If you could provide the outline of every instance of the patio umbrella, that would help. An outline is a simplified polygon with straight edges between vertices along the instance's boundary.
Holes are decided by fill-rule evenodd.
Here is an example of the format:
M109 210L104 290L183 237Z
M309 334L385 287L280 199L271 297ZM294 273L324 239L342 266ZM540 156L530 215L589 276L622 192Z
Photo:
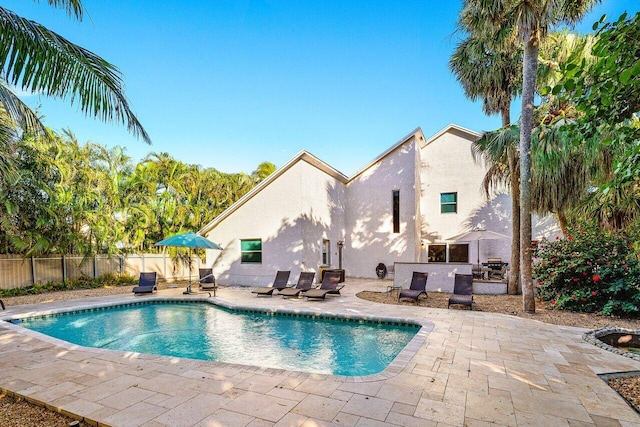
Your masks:
M191 259L191 249L213 249L222 250L222 247L200 235L192 232L185 232L187 233L178 234L165 239L154 244L157 246L163 246L184 247L189 248L189 259ZM189 282L191 282L191 268L189 268Z
M477 264L480 264L479 260L479 256L480 240L489 240L510 239L509 236L492 231L488 230L472 230L467 232L459 234L450 238L445 240L459 242L470 242L477 241L478 250L477 253L478 255Z

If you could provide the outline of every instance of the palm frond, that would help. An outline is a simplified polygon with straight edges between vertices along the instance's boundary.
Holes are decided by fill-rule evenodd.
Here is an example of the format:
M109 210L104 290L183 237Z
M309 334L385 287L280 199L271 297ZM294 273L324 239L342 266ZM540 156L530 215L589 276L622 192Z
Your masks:
M13 127L17 126L27 133L45 133L45 128L44 126L36 114L25 104L6 86L2 80L0 80L0 104L10 119L14 122ZM0 141L6 141L5 136L7 135L3 133L0 136Z
M80 0L47 0L47 3L52 7L65 10L69 16L73 17L81 21L83 17L84 13L84 9Z
M150 144L150 138L131 109L125 96L119 70L100 57L85 49L72 43L56 33L37 23L23 18L0 6L0 62L4 78L10 83L27 91L44 94L51 97L69 98L72 104L77 101L84 115L95 117L105 122L115 122L125 124L131 133ZM62 4L66 2L55 1Z

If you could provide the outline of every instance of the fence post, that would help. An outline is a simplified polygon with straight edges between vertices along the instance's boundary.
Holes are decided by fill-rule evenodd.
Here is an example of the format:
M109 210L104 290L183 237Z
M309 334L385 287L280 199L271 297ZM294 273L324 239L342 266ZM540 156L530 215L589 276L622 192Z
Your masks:
M35 261L34 257L31 257L31 261L32 279L32 285L35 285L36 281L36 276Z
M66 266L65 257L63 254L61 258L62 266L62 282L65 283L66 281L67 275Z
M95 279L97 276L97 254L94 254L93 261L93 278Z

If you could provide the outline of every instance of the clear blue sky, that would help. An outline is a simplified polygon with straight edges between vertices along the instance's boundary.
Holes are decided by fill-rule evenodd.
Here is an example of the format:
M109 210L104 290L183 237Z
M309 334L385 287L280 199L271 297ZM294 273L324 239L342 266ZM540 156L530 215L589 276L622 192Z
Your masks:
M499 116L485 117L479 105L466 100L448 68L448 59L459 38L454 32L461 1L290 1L268 0L212 1L84 0L88 16L82 23L70 20L63 11L23 0L3 1L3 6L39 23L99 55L119 67L125 77L126 93L137 115L154 143L150 147L127 133L125 127L86 118L67 102L31 96L23 99L32 107L40 106L46 124L56 130L69 127L81 142L92 141L108 146L121 145L134 160L140 160L150 152L167 152L180 161L229 172L251 172L264 160L280 166L304 148L349 176L418 126L422 128L427 138L451 122L476 131L491 130L500 126ZM604 12L615 19L623 10L639 11L639 1L606 0L577 27L585 33Z

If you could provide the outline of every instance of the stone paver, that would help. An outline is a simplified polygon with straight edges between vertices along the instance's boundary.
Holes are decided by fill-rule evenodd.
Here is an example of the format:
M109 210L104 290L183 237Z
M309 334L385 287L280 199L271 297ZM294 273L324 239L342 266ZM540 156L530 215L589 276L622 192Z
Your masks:
M279 297L257 298L246 289L221 289L215 300L230 307L237 306L276 310L295 310L320 314L380 317L415 320L426 326L384 373L366 377L341 377L79 347L3 322L0 326L0 388L87 419L92 424L101 423L116 426L328 426L376 426L391 425L414 426L610 426L640 427L640 417L596 374L640 370L640 363L599 349L582 341L582 329L556 326L516 317L463 310L447 310L375 304L354 297L361 289L384 291L388 281L348 279L341 297L324 301L288 300ZM182 289L169 289L152 296L138 297L124 295L24 306L9 306L2 317L157 298L183 298Z

